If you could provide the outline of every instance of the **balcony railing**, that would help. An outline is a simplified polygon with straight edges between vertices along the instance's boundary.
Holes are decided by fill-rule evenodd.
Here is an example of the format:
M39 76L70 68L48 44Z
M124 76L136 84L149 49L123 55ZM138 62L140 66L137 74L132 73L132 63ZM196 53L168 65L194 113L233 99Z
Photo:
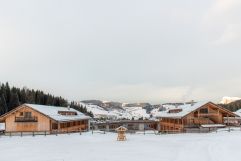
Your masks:
M199 117L206 116L216 116L220 114L216 112L210 112L208 113L200 113L196 116L201 116Z
M36 116L32 117L15 117L15 122L37 122L38 120Z

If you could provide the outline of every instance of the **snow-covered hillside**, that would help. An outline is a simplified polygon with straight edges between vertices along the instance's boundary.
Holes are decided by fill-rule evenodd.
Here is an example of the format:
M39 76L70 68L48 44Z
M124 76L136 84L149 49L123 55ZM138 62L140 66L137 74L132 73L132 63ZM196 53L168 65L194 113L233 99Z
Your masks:
M222 104L228 104L235 101L240 100L241 100L241 98L237 97L229 97L225 96L225 98L224 96L220 102Z
M144 109L141 107L123 107L126 111L128 113L135 119L143 118L146 119L144 118L149 118L150 117L149 113L148 115L146 109Z
M147 114L147 111L141 107L124 107L121 109L113 109L109 108L108 110L96 105L88 104L81 102L80 102L82 106L85 106L87 110L87 111L92 112L95 118L101 118L118 119L130 119L134 118L136 120L140 118L149 118L150 116L151 115Z

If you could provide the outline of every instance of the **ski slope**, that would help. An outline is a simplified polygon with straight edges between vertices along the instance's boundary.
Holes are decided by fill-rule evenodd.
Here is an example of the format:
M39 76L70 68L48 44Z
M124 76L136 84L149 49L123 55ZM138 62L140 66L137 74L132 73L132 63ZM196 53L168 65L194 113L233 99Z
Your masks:
M0 136L0 160L3 161L124 161L122 160L131 161L240 161L241 137L241 130L229 132L225 131L216 133L200 134L183 134L163 135L145 134L147 135L139 134L127 134L127 142L116 142L116 133L109 133L105 134L95 133L92 136L91 132L81 134L66 134L55 136L23 136L25 137L15 136L10 137L4 136Z

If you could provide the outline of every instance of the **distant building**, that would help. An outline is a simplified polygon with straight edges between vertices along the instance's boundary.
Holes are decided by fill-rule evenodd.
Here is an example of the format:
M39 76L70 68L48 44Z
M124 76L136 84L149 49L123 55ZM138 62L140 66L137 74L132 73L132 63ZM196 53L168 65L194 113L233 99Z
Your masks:
M225 124L229 124L228 120L239 117L238 115L226 109L211 102L197 102L199 103L188 104L182 105L175 108L160 112L155 117L159 118L160 130L162 132L187 132L196 129L214 128L225 127Z
M20 106L5 114L0 117L0 122L5 122L5 133L26 132L47 133L49 134L58 132L59 133L71 132L78 131L84 131L89 129L89 117L74 109L66 107L60 107L50 106L31 104L24 104Z
M129 132L140 131L148 130L152 130L156 131L158 128L158 121L154 120L120 120L118 121L112 121L100 122L96 122L92 123L92 128L95 130L111 131L115 131L115 129L121 126L123 126L127 128Z

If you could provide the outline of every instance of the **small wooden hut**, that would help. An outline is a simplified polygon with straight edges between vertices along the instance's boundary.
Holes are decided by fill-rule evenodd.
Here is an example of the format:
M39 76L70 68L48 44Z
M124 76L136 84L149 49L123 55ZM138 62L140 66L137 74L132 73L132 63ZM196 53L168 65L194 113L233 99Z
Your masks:
M114 130L116 130L118 134L117 141L125 141L126 140L126 136L125 133L128 129L122 126L119 127Z

